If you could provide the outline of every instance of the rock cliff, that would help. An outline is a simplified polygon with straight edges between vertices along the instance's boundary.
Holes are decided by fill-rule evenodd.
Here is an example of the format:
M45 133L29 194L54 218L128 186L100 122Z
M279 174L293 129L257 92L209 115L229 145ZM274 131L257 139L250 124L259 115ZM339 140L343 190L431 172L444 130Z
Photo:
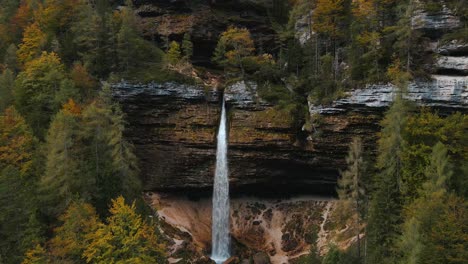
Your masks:
M173 84L175 83L138 85L122 83L113 86L115 96L121 103L129 124L126 136L136 145L136 152L140 160L145 190L180 191L191 189L202 191L211 190L215 160L215 135L219 121L221 93L194 86ZM329 193L333 191L339 167L343 165L343 154L346 150L347 142L340 142L340 135L324 137L311 144L305 141L301 142L296 139L297 132L293 129L290 116L285 112L258 100L255 95L255 86L238 83L226 88L225 96L228 106L230 179L232 188L242 189L242 192L258 191L256 187L260 186L263 194L282 192L304 192ZM341 124L333 124L333 130ZM346 124L356 122L347 120Z
M259 96L255 82L239 82L226 86L223 91L200 86L171 83L132 84L123 82L112 85L114 97L120 101L128 121L126 137L135 144L145 191L155 191L146 197L164 220L164 230L172 239L171 261L175 262L193 253L200 257L209 253L211 236L210 224L211 206L208 196L212 190L217 129L222 97L226 100L228 109L230 182L234 199L231 212L232 231L237 256L248 256L260 251L266 252L273 263L286 263L307 252L313 244L322 254L326 249L326 244L333 240L329 234L338 227L327 226L328 212L333 216L333 202L310 199L303 201L282 201L253 198L245 199L244 194L272 196L276 198L307 193L332 195L340 169L344 169L348 145L353 136L362 136L367 154L375 151L379 122L397 90L392 84L373 84L348 92L341 98L327 105L319 105L309 102L309 122L301 128L296 125L286 111L262 100ZM252 32L258 48L271 42L272 34L264 15L264 7L269 1L212 1L191 4L187 1L142 1L135 1L138 14L142 17L144 33L148 37L162 41L168 37L172 39L182 38L184 32L190 31L194 40L195 60L198 64L207 64L218 35L230 24L248 27ZM460 25L460 21L445 7L439 13L416 12L413 22L414 29L419 30L429 39L428 53L434 55L434 63L428 67L432 80L416 80L410 84L406 97L419 105L437 108L443 114L459 111L468 113L468 45L459 41L441 42L441 36ZM314 33L309 31L311 13L299 18L295 25L297 38L303 42ZM341 241L344 248L353 238L348 236L350 240ZM193 199L180 198L180 193L186 194Z

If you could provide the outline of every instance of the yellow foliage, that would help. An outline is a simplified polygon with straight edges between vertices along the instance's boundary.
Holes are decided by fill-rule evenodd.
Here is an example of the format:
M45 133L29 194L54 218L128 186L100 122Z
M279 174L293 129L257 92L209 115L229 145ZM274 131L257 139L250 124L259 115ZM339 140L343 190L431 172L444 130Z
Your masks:
M28 78L32 79L36 79L36 77L41 76L49 69L53 69L64 74L65 68L57 54L53 52L49 53L44 51L41 56L33 60L26 63L25 66L25 70L21 73L24 73Z
M84 252L83 256L88 263L115 263L120 260L120 263L158 263L159 258L164 256L163 250L164 246L159 243L154 231L154 227L146 223L139 214L136 213L136 207L134 202L131 206L125 204L125 199L121 196L113 200L110 210L111 216L107 218L108 224L99 224L99 228L93 233L86 236L89 241L89 245Z
M376 15L375 5L374 0L354 0L353 3L352 11L354 16L359 19L363 19L373 17Z
M50 262L47 259L46 252L44 248L39 244L38 243L35 247L35 248L28 250L26 253L25 259L23 260L22 264L46 264Z
M91 204L79 202L73 202L68 208L64 214L59 217L59 220L63 222L63 225L54 230L55 236L50 242L50 252L53 257L62 259L73 258L80 258L87 245L87 241L83 238L88 234L94 232L99 226L100 222L94 208Z
M314 11L314 20L312 25L314 30L319 33L326 34L334 38L335 38L342 34L340 33L338 28L339 24L338 24L343 15L343 12L345 7L344 0L317 0L316 7Z
M46 35L41 29L37 23L33 23L25 29L23 36L22 42L19 46L17 53L19 63L25 64L41 54L41 50L46 43Z

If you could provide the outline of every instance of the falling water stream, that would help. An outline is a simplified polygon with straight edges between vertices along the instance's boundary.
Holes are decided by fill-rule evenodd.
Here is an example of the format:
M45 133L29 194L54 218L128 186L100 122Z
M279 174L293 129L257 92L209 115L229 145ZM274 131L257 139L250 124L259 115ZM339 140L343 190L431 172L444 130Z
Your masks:
M222 110L217 140L216 166L215 173L213 195L212 227L212 251L211 258L218 264L222 263L230 257L229 216L229 189L228 172L227 149L226 115L225 104L224 99L222 105Z

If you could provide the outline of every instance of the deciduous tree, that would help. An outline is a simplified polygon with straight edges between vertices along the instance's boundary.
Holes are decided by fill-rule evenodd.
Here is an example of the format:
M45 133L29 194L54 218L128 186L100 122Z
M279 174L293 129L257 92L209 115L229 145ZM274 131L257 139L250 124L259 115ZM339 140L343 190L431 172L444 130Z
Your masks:
M155 227L150 225L143 220L141 216L136 213L136 207L134 202L131 206L126 204L124 198L120 196L112 201L112 205L110 209L111 214L107 219L107 224L100 224L95 232L85 236L90 242L83 255L87 262L98 263L162 263L164 255L163 251L163 247L158 240L154 231Z

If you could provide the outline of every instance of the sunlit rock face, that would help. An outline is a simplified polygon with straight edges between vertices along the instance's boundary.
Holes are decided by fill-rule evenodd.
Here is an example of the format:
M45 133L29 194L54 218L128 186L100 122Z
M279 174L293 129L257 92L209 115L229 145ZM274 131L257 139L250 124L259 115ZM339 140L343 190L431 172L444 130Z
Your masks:
M231 225L232 249L231 255L241 260L250 258L261 252L272 264L292 263L293 260L310 252L311 248L322 255L327 252L329 244L333 242L340 247L345 248L355 239L351 229L344 224L338 223L335 218L335 201L325 198L306 196L300 196L295 198L279 199L273 199L246 197L235 198L231 200L230 220ZM202 258L201 256L209 254L211 247L211 199L205 198L191 200L182 195L158 193L146 193L146 200L152 207L158 210L158 214L163 223L164 233L170 237L170 245L171 259L176 260L186 258L185 260Z

